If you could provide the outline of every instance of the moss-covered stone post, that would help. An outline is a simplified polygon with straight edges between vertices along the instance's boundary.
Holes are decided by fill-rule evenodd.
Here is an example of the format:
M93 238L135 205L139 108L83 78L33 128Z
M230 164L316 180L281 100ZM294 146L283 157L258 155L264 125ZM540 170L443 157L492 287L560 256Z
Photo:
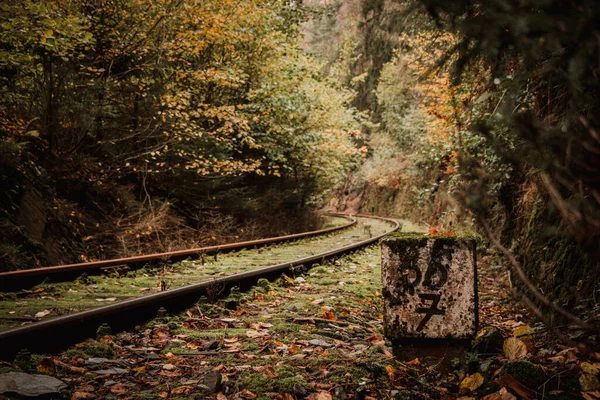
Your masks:
M474 238L466 235L445 235L433 236L414 233L396 233L382 239L382 271L384 318L384 333L401 351L396 353L408 358L432 358L437 365L442 359L463 358L465 349L476 334L478 322L477 281L475 252L476 242Z

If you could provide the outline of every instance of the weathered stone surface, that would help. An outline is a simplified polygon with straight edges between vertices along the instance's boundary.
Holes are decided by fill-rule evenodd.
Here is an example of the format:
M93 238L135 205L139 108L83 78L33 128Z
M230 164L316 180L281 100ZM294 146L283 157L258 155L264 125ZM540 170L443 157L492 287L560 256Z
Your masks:
M11 372L0 375L0 394L5 395L16 395L24 397L33 397L58 395L67 389L67 385L63 382L51 376L34 374L34 375L18 372Z
M400 233L389 236L382 241L382 270L385 335L391 339L471 339L475 336L477 328L477 304L475 246L475 239L463 236L428 236L412 233Z
M222 374L218 371L212 370L204 377L203 384L206 388L207 393L212 394L219 392L221 388L222 382Z

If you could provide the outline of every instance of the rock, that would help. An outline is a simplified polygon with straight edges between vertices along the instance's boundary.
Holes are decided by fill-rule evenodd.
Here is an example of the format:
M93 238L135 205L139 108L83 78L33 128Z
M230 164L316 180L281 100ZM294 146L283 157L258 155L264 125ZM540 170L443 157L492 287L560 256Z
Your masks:
M94 371L95 374L102 375L114 375L127 374L128 370L120 368L109 368L111 369L107 369Z
M293 392L296 397L302 398L307 396L307 390L301 385L297 383L295 383L293 387Z
M347 400L348 398L348 396L343 387L339 386L334 389L334 395L337 400Z
M307 281L305 279L301 277L297 277L296 279L295 277L295 282L299 283L303 283Z
M293 312L297 312L298 310L299 309L295 306L292 306L288 308L288 311Z
M329 343L319 339L313 339L308 342L310 345L322 347L326 348L333 347L333 345Z
M207 389L206 390L209 394L213 394L219 392L222 382L222 377L219 371L212 370L209 374L204 377L203 384Z
M59 395L67 389L67 385L60 380L50 376L44 375L34 375L18 372L11 372L0 375L0 394L7 395L17 395L25 397L33 397L44 396Z
M94 358L90 358L86 360L85 361L85 365L89 365L91 366L100 364L105 362L109 360L106 358L96 357Z
M145 356L148 360L161 360L161 357L155 353L149 352L150 353L146 353Z
M219 341L215 340L210 340L203 345L203 349L206 350L212 350L218 348L219 344Z
M473 347L478 353L484 354L501 352L503 347L504 342L504 338L502 334L499 329L493 326L487 326L478 334L474 342Z

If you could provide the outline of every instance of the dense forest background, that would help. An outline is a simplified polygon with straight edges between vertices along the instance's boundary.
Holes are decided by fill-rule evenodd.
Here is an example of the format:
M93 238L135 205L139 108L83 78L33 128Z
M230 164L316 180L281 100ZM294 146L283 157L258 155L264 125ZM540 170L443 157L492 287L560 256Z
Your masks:
M4 192L0 205L0 269L25 268L36 266L157 251L305 230L319 223L312 210L329 187L336 186L361 155L351 138L360 132L357 116L349 105L351 93L339 83L322 73L319 61L305 54L298 46L299 22L305 11L285 1L121 0L99 2L61 1L7 1L0 6L0 170Z
M305 0L178 1L111 0L95 4L78 0L8 1L0 5L0 172L5 194L0 202L0 269L11 269L160 250L274 234L317 226L314 210L322 208L403 217L439 230L474 229L487 239L488 257L500 255L520 278L523 300L549 306L546 296L567 307L594 305L600 244L599 49L596 2L582 0L571 2L494 0L441 2L426 0Z

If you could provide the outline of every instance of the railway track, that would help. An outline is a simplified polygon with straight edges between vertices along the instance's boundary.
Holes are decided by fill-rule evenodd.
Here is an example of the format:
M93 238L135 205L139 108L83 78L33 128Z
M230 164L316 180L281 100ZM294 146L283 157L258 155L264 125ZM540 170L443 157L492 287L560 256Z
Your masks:
M58 281L71 279L82 273L97 273L108 268L123 267L132 268L154 262L167 261L171 262L188 258L202 258L209 255L268 245L336 232L350 227L356 224L356 218L337 214L330 214L333 218L346 219L347 223L332 226L324 229L282 236L218 245L168 252L89 262L46 267L6 272L0 272L0 291L10 291L45 281Z
M0 305L0 358L10 359L21 349L48 352L93 335L102 323L108 323L115 332L132 327L154 317L161 312L174 312L184 309L202 298L209 302L228 295L233 287L242 291L256 283L259 278L274 279L287 272L297 273L303 269L373 243L386 234L400 228L397 221L380 217L358 216L343 226L322 231L242 243L176 252L174 258L201 256L197 261L188 260L153 268L146 267L135 270L111 270L100 276L81 276L74 281L40 284L28 290L2 294ZM97 271L101 268L121 266L129 262L121 259L100 262L93 266L80 264L59 267L67 270L51 273L54 279L74 273ZM154 260L165 260L170 256L164 254L131 258L130 262L139 264ZM35 275L21 275L21 279L44 276L41 271ZM214 254L209 261L201 255ZM12 277L13 286L19 279ZM280 244L290 240L296 240L292 243ZM249 249L261 245L269 247Z

